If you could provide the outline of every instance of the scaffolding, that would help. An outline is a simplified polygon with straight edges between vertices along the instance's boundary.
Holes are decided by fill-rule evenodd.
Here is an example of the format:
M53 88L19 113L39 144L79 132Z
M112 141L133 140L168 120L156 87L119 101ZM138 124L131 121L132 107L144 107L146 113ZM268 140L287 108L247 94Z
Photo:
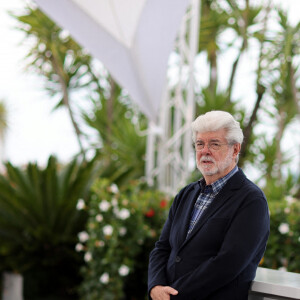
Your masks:
M177 81L175 85L167 83L160 110L157 122L149 122L147 139L146 166L146 177L149 185L157 184L158 188L163 191L172 195L176 194L179 188L184 186L193 168L194 154L193 150L190 126L195 116L195 81L194 74L195 58L198 51L200 19L200 0L192 0L183 20L176 42L176 58L178 61L178 72Z

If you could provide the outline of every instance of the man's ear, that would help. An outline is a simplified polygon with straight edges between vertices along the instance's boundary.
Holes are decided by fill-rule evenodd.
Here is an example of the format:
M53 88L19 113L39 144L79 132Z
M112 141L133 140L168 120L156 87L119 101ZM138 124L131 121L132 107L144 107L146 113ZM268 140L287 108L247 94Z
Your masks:
M233 145L234 153L233 151L234 157L237 157L240 152L241 148L241 144L239 143L237 143Z

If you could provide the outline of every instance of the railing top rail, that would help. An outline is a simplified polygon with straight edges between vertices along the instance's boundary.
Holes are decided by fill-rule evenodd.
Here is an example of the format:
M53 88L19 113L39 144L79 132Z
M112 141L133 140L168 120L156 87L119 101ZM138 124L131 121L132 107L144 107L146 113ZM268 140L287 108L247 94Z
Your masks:
M251 286L251 291L253 292L266 294L283 297L288 297L292 299L300 299L300 274L269 269L265 268L258 268L257 271L256 276Z

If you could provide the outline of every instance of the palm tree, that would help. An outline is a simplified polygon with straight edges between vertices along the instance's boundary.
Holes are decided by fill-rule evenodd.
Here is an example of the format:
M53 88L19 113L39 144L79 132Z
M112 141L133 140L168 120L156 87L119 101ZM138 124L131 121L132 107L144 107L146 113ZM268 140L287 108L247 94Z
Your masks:
M242 167L248 155L248 150L253 141L252 137L253 128L257 120L257 116L265 90L259 80L260 76L258 71L257 92L257 99L252 111L251 116L248 120L245 117L244 109L237 109L237 104L232 97L232 93L240 59L243 54L248 47L249 39L260 38L259 31L254 27L259 23L258 16L265 7L259 6L251 6L248 0L244 0L244 8L240 2L229 0L222 3L212 0L207 0L202 2L202 12L200 30L199 46L200 52L205 52L207 57L210 71L209 82L208 86L203 88L201 92L202 100L198 109L202 111L217 109L225 110L239 117L240 122L243 124L245 137L240 157L240 164ZM218 90L218 74L220 67L218 64L218 58L222 51L232 50L234 47L237 52L236 57L232 65L227 88L223 91ZM234 31L234 36L227 45L223 45L224 50L220 48L220 38L229 30Z
M217 40L220 35L227 27L228 15L224 10L219 8L218 1L205 0L207 1L201 1L201 13L199 39L199 53L203 51L206 53L207 59L209 66L209 90L212 92L216 91L217 85L217 71L218 73L217 57L219 53L219 46Z
M71 100L71 92L88 86L91 82L91 58L70 36L43 13L39 9L28 6L24 15L14 16L18 22L18 29L24 32L27 39L30 39L32 45L27 55L28 69L32 69L40 74L44 77L46 84L46 89L53 98L57 100L54 110L62 106L66 107L68 111L81 151L84 155L84 150L82 140L82 133L75 115L75 105Z
M145 162L146 136L138 132L146 130L147 122L145 116L139 114L139 118L135 117L135 110L131 105L131 101L121 88L109 77L108 82L109 86L106 99L101 99L101 107L96 101L95 103L92 115L84 112L84 118L88 125L97 130L102 145L100 149L101 157L101 177L109 178L111 182L116 182L118 185L127 183L132 180L138 179L144 176Z
M102 175L118 182L134 179L144 175L144 168L145 162L144 157L146 140L145 136L139 136L134 125L128 116L134 112L129 98L109 74L99 72L92 59L70 36L66 36L63 30L38 9L29 7L26 14L16 17L19 22L18 28L26 33L26 38L34 38L34 42L27 56L28 60L28 67L36 71L46 79L46 88L51 95L60 97L54 108L65 106L68 110L83 154L82 133L76 120L73 109L74 105L71 95L76 90L85 88L88 93L88 100L94 104L92 112L83 111L82 114L88 125L97 130L99 134L99 144L93 147L101 147ZM139 125L143 130L146 126L146 120L144 116L140 116Z
M274 107L277 111L275 116L277 129L276 136L276 155L273 165L276 170L275 174L278 179L281 179L282 173L282 166L285 162L284 155L282 152L281 145L287 126L298 118L299 122L300 111L299 86L297 82L297 71L300 65L298 61L300 42L299 34L300 22L293 27L289 24L286 12L278 8L277 13L279 21L278 22L280 29L270 42L268 43L264 58L268 63L264 75L265 80L270 87L270 95L274 100Z

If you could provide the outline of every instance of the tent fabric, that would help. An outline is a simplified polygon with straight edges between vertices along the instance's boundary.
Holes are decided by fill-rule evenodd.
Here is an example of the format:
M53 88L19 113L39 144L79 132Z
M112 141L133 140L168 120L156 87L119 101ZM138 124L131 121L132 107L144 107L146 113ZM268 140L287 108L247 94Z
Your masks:
M108 32L122 44L129 48L133 42L134 37L138 22L139 22L139 17L144 7L146 0L130 0L124 1L112 0L106 1L84 0L86 1L78 0L74 0L77 6L83 10L87 14L96 22L97 22ZM99 12L101 12L101 18L99 18Z
M89 51L91 55L100 60L119 84L128 91L131 97L138 105L140 109L150 120L155 121L159 110L163 90L166 80L166 74L169 56L174 46L174 42L182 19L190 0L68 0L36 0L37 5L61 27L68 30L74 39Z

